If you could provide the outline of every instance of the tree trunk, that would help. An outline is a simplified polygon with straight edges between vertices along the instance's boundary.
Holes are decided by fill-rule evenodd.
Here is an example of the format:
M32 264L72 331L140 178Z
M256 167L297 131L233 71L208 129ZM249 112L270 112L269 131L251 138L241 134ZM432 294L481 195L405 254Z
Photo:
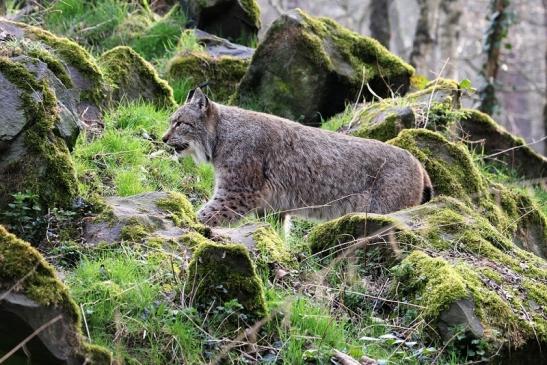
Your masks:
M544 76L545 74L545 86L544 99L545 97L543 113L544 131L544 136L547 136L547 49L546 47L545 60L545 71ZM544 20L544 33L546 29L547 31L547 0L543 0ZM545 140L544 145L544 155L547 155L547 140Z
M391 0L373 0L370 5L370 30L371 36L377 40L388 49L390 48L390 41L391 37L390 24L389 9Z
M410 63L416 68L428 69L427 58L431 53L433 45L433 39L431 35L431 30L432 28L430 19L432 11L430 0L417 0L419 8L419 16L414 37L413 46L410 56Z
M490 23L488 28L485 33L484 50L486 54L486 60L483 65L481 73L485 84L480 91L480 102L479 109L488 114L493 115L496 111L498 107L498 103L495 92L496 84L500 61L500 57L502 42L507 36L511 21L511 17L509 11L510 0L491 0L490 11Z
M461 0L442 0L440 4L440 8L442 16L439 39L440 39L440 61L444 63L448 59L444 74L447 78L457 79L457 70L455 66L456 51L460 37L460 20L462 13L462 5Z

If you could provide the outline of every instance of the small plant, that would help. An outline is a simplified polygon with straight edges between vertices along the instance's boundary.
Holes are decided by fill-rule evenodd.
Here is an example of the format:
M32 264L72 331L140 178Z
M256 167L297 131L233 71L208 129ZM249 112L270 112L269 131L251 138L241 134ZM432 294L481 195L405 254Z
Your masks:
M9 229L13 233L25 240L35 244L39 243L42 238L45 231L45 218L44 220L42 209L39 203L39 196L29 191L12 194L14 200L8 204L8 209L1 214L5 217Z

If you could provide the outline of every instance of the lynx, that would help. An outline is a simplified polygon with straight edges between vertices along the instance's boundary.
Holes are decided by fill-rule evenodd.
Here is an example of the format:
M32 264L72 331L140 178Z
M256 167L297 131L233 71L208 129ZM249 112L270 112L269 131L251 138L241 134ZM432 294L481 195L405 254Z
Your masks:
M198 213L198 220L212 226L236 221L250 212L261 214L270 211L285 213L321 220L334 218L352 212L386 213L417 205L430 200L433 192L429 176L418 160L407 151L378 141L359 138L306 126L275 116L218 104L212 101L198 88L188 97L187 102L171 116L171 126L162 139L180 155L192 155L196 162L206 161L213 164L215 171L215 186L213 196Z

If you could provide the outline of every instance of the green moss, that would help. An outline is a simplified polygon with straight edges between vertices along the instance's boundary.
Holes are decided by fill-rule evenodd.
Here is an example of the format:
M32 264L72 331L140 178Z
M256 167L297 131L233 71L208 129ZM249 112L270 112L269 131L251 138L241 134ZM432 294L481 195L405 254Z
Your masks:
M188 278L189 282L197 283L194 289L196 305L202 310L207 311L211 306L216 307L226 302L236 299L243 307L246 313L256 317L262 317L266 315L266 305L261 281L256 274L254 265L245 246L233 244L217 244L211 241L200 244L195 251L189 266Z
M261 23L261 19L260 8L256 0L239 0L239 3L247 14L255 27L260 30Z
M114 91L114 100L131 100L140 98L153 103L160 107L173 108L176 104L173 98L173 92L167 82L159 78L158 74L152 66L147 62L136 52L130 48L125 46L120 46L106 52L100 57L99 62L103 71L116 87Z
M228 56L222 56L218 58L214 58L203 52L193 51L195 52L186 52L178 55L169 61L167 72L171 81L176 82L183 79L186 80L194 87L206 81L209 82L208 86L211 96L214 100L222 103L226 103L235 91L239 82L245 73L250 61Z
M372 38L362 36L345 28L333 20L325 17L317 18L310 16L298 9L299 16L303 19L304 26L307 32L306 33L311 39L316 35L318 41L313 41L326 56L327 52L324 50L326 46L325 39L331 37L334 46L344 59L349 60L353 69L357 72L352 76L356 78L354 81L362 82L363 78L368 81L378 77L384 77L388 79L405 73L409 78L414 73L414 69L409 65L383 47L379 42Z
M258 254L257 264L267 270L270 265L276 265L287 268L294 267L295 262L293 257L286 247L284 242L270 226L265 226L257 229L253 234L253 238L256 243L256 247Z
M472 197L487 195L485 185L482 177L479 171L473 162L470 155L465 146L449 142L441 135L431 131L420 129L413 130L403 130L398 137L389 141L389 144L406 149L414 155L421 162L428 173L433 183L436 194L452 196L467 202L471 202Z
M109 365L113 363L112 357L112 353L106 349L102 347L96 345L90 344L84 344L85 363L92 365Z
M69 39L58 37L49 32L37 27L27 25L22 23L10 22L15 26L22 28L25 32L25 36L33 40L39 40L49 47L53 53L59 57L64 63L73 67L85 78L87 84L81 95L81 100L87 100L99 106L107 93L107 88L100 70L93 58L85 49Z
M22 65L12 62L8 58L0 57L0 73L21 90L21 99L28 122L28 126L24 132L24 141L29 150L34 152L26 157L23 162L19 161L5 169L10 172L9 189L2 189L14 193L20 191L30 191L38 195L43 207L58 206L68 207L77 194L77 183L74 168L65 142L53 133L54 126L58 121L57 100L45 81L38 81ZM37 100L34 96L36 92L41 92L41 100ZM9 201L8 197L4 201Z
M461 110L464 114L460 121L453 129L455 135L468 143L469 148L475 150L480 154L490 155L495 154L495 159L489 159L489 164L496 166L504 170L510 169L521 177L531 179L544 178L547 174L547 159L532 149L522 138L511 134L507 130L497 123L488 115L479 111L470 109Z
M140 242L150 234L153 230L152 228L144 225L134 218L132 218L122 227L120 236L122 240L134 242Z
M184 245L184 246L193 250L201 246L202 245L210 243L211 241L199 233L195 232L189 232L180 237L179 242Z
M38 303L45 305L65 305L70 314L74 320L78 320L78 311L74 304L70 299L66 288L56 277L54 269L46 262L36 249L5 230L3 226L0 226L0 279L0 286L4 289L9 289L11 288L17 292L21 292ZM19 281L22 281L19 285L14 285Z
M314 252L335 252L366 236L386 232L387 225L391 226L391 239L387 239L384 233L377 242L383 243L387 252L383 254L384 264L398 279L392 288L396 301L408 302L424 307L418 309L402 305L397 309L410 321L422 316L433 319L457 299L472 298L476 306L476 313L485 328L485 339L490 343L500 345L508 340L515 347L519 347L529 340L533 340L545 327L547 321L542 316L541 304L546 302L547 289L544 283L547 277L547 268L543 259L518 247L511 240L507 233L495 226L475 208L454 198L439 195L428 203L421 206L383 216L359 214L352 214L317 226L309 235L308 239ZM529 319L521 316L523 308L528 314ZM395 261L389 260L390 256L397 257ZM539 339L545 341L545 335Z
M367 89L362 90L363 83L367 83L380 97L392 96L392 92L404 94L408 89L410 77L414 73L414 69L382 46L376 40L357 34L327 18L315 18L297 9L285 14L272 24L265 37L256 50L249 68L242 80L233 99L236 104L248 108L255 104L256 109L281 116L310 125L319 125L321 118L328 118L343 110L346 103L353 103L358 95L370 100L375 97Z
M404 291L408 293L412 298L412 302L424 307L423 314L429 318L436 318L442 310L447 309L450 305L458 300L467 298L469 295L465 281L455 268L442 258L434 258L421 251L413 251L396 267L393 270L396 278L400 281L404 282Z
M370 138L385 141L396 137L401 130L412 128L425 128L447 134L449 128L457 124L461 119L465 117L466 113L459 110L460 106L460 91L456 82L452 80L439 79L437 83L433 82L427 84L425 89L402 96L386 99L368 104L356 111L356 117L352 118L351 127L348 131L352 135L364 138ZM341 130L348 129L349 125L345 125Z
M27 54L32 57L36 58L43 62L47 64L48 68L52 71L63 84L67 88L72 88L73 84L71 79L64 65L49 52L45 50L41 49L33 48L35 49L28 49Z
M66 329L67 335L75 337L68 342L73 345L75 351L92 360L91 364L111 364L110 354L100 347L81 343L80 326L81 322L79 308L71 298L66 287L57 277L54 269L35 248L6 231L4 227L0 225L0 289L21 293L38 303L45 306L61 307L66 315L65 318L67 327L74 326Z
M194 229L200 233L208 235L209 233L209 228L198 222L191 204L183 194L175 192L169 192L167 198L158 200L156 204L159 208L170 213L172 219L176 225L183 228L188 227Z
M309 234L308 239L312 253L316 254L329 255L347 248L347 243L354 241L358 238L363 236L367 232L371 233L390 225L397 224L397 220L387 216L371 214L349 214L342 217L319 225L313 228ZM368 228L365 222L368 222Z

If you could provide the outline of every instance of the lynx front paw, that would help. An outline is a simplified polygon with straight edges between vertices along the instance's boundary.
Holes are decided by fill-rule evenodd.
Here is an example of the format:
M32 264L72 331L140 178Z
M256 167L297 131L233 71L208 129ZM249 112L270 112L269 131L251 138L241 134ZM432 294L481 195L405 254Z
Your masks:
M210 226L215 226L219 225L220 221L220 217L219 212L215 211L212 211L208 209L205 208L198 211L197 216L198 221L202 223L203 224Z

